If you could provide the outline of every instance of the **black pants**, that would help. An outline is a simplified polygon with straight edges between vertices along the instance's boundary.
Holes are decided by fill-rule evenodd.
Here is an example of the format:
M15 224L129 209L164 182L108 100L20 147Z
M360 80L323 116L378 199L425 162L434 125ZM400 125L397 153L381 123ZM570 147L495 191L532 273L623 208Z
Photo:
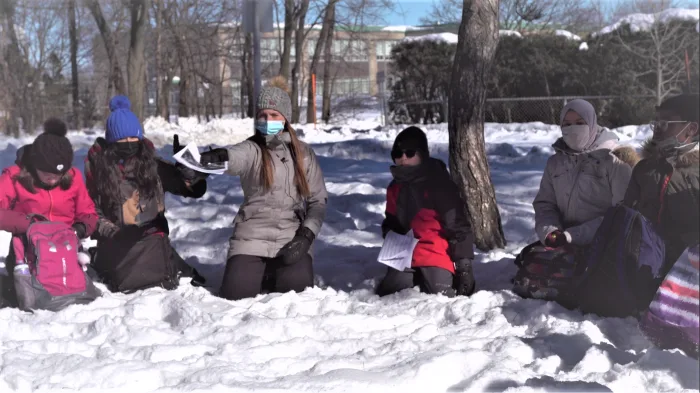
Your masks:
M267 275L269 281L270 291L282 293L292 291L301 292L308 287L312 287L314 282L314 276L311 256L307 254L299 261L291 265L284 265L279 258L266 258L248 255L234 255L227 262L220 292L221 297L231 300L238 300L255 296L261 293L263 288L263 281Z
M449 297L454 297L456 293L453 287L453 275L450 271L436 267L422 267L413 269L413 271L399 271L390 267L385 276L380 283L376 290L377 295L384 296L392 294L418 285L421 292L429 294L442 294Z

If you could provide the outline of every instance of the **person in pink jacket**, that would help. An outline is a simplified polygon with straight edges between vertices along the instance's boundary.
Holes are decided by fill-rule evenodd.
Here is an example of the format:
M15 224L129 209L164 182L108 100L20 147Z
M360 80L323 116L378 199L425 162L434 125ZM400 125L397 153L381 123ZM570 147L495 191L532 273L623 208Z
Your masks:
M48 119L44 125L44 132L36 138L32 144L24 146L18 150L15 165L5 168L0 176L0 230L11 232L15 236L24 234L30 225L32 215L40 215L51 221L61 222L72 226L80 239L89 237L96 228L98 220L93 201L89 196L81 172L76 168L72 168L73 150L70 141L66 138L67 130L65 123L57 119ZM0 271L0 305L14 306L14 287L11 275L15 262L11 247L10 252L6 259L4 272Z

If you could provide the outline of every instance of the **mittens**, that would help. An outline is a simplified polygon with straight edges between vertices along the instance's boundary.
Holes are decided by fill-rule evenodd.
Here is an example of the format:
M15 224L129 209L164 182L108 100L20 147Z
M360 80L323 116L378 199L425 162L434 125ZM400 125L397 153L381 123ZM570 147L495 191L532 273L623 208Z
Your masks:
M475 280L473 272L472 263L472 259L462 259L462 260L455 262L455 266L454 287L458 296L469 296L475 292Z
M79 239L83 239L86 237L86 233L87 231L86 227L83 223L77 222L72 225L72 227L76 234Z
M293 239L281 249L278 255L280 256L284 265L291 265L299 261L304 255L308 253L309 249L315 238L314 233L306 227L302 227L297 233Z
M566 245L570 242L570 238L565 231L555 230L546 236L545 241L545 246L552 248L556 248L561 247Z

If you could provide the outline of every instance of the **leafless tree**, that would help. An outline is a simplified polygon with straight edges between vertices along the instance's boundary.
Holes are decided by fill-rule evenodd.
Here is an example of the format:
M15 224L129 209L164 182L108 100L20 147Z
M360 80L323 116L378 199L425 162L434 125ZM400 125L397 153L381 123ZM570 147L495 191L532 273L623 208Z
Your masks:
M101 35L110 65L110 90L114 89L114 94L126 94L126 86L117 53L116 44L113 36L112 29L105 18L100 4L98 0L84 0L86 6L90 11L96 23Z
M335 9L336 5L339 0L330 0L323 10L323 21L321 30L315 46L309 69L309 74L313 75L317 74L317 68L326 42L333 34L333 30L335 15ZM316 101L315 88L311 83L308 84L307 107L307 123L314 122L316 121L316 116L315 105L311 104Z
M690 32L682 23L674 22L662 22L657 20L645 34L649 39L641 39L637 36L633 38L623 26L612 33L615 37L615 43L621 48L639 61L650 66L647 71L634 73L633 78L639 81L638 86L649 94L655 96L658 106L668 96L682 92L682 87L684 83L686 70L685 63L685 55L686 51L696 60L698 56L698 43L697 34L694 30ZM651 75L654 79L653 88L646 87L650 85L642 81Z
M499 34L499 16L498 0L464 0L462 16L452 75L452 82L449 103L449 138L450 168L452 176L465 198L467 210L475 235L475 242L478 248L483 250L504 247L506 243L500 217L485 151L484 132L484 119L487 89L486 84L492 70Z
M78 44L76 16L76 7L75 0L68 0L68 6L67 13L69 24L70 55L71 71L72 101L72 122L74 127L79 128L80 126L80 107L79 96L80 88L79 81L78 58Z
M132 110L139 119L143 119L144 115L144 106L145 84L146 72L145 51L145 36L150 5L150 0L131 0L129 5L131 17L130 42L128 61L128 92L132 106Z

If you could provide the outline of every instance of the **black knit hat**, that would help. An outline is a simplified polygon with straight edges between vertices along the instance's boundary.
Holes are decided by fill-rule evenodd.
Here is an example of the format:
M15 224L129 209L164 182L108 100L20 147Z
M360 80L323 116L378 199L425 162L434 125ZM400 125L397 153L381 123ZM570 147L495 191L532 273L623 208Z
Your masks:
M429 151L427 138L425 133L420 128L412 126L401 131L397 136L393 145L392 151L403 150L415 150L421 153L422 158L429 158Z
M690 122L699 122L699 114L700 110L699 105L699 94L682 94L666 99L661 105L657 107L657 111L665 111L679 116L682 120Z
M65 123L59 119L51 118L44 123L44 132L35 139L30 148L30 155L28 163L33 169L49 173L58 174L62 174L67 172L71 168L73 159L73 149L71 144L66 136L67 132L67 128Z

